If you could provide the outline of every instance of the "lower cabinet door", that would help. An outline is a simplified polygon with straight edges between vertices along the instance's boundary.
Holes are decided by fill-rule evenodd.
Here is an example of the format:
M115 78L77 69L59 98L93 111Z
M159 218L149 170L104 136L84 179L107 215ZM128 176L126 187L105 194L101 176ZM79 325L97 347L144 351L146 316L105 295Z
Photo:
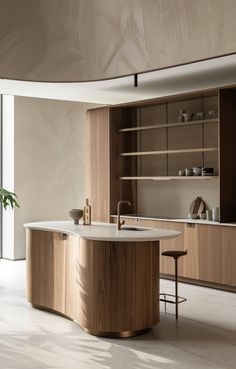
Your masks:
M35 230L27 230L27 295L28 299L33 305L54 310L63 314L65 313L65 242L63 235L64 234L51 232Z
M187 249L187 255L184 256L180 259L183 259L183 271L182 276L186 278L197 279L199 278L199 262L198 257L199 259L198 246L198 234L197 225L193 223L185 223L184 228L184 247L186 251Z
M185 230L185 223L171 222L167 222L163 221L162 223L162 227L163 229L167 229L176 230L181 232L181 235L175 238L169 240L165 240L160 242L160 254L164 251L175 250L184 250L185 248L184 232ZM173 275L174 275L174 259L171 257L164 256L160 255L160 273L164 274ZM184 257L183 257L179 259L178 266L178 272L179 276L183 276L183 261Z
M197 227L198 249L198 256L197 254L198 262L198 279L203 281L222 284L222 249L221 230L221 226L209 225L202 225L198 224Z
M236 227L226 226L221 226L222 232L222 283L229 286L236 287Z
M79 246L79 238L76 236L69 235L67 239L66 250L66 263L65 286L65 293L66 297L65 308L65 314L72 319L76 321L76 313L78 309L79 283L79 270L80 266L78 258Z

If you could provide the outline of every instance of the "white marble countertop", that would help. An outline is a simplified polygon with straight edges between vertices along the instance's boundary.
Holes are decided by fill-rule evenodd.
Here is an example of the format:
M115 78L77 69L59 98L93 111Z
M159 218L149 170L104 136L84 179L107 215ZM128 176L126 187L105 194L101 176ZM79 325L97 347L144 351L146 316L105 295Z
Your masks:
M37 222L24 224L24 227L27 228L36 230L53 231L68 234L76 235L83 239L92 240L128 242L149 241L154 241L172 238L180 235L179 231L164 229L147 228L141 227L134 227L140 229L139 231L131 230L127 230L124 228L129 228L129 226L124 226L122 230L117 230L116 225L108 223L93 222L91 226L78 225L74 225L73 221L47 221L43 222Z
M127 214L122 214L121 217L122 218L138 219L159 221L172 222L193 223L198 224L227 226L236 227L236 223L221 223L217 221L212 221L199 219L183 218L170 218L150 216L135 215ZM117 218L117 215L111 215L111 218Z

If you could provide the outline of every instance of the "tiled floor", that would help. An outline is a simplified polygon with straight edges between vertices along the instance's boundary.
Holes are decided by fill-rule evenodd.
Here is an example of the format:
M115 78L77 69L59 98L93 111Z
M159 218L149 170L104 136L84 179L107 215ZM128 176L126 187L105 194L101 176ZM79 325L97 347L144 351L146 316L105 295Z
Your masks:
M184 284L180 284L180 294L187 297L188 301L180 306L180 320L176 322L173 314L161 312L161 323L145 335L130 339L107 339L91 336L82 331L78 325L59 316L34 309L27 303L24 296L25 262L13 262L1 260L0 265L0 369L99 369L103 368L120 369L209 369L236 368L236 294ZM173 283L168 281L161 281L162 290L169 291L173 288ZM171 305L168 310L173 312Z

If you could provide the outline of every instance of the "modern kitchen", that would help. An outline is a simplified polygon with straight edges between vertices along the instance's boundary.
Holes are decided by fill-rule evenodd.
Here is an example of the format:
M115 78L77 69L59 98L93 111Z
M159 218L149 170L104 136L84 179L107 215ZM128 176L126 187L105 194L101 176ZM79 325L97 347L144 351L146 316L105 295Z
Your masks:
M18 206L6 208L2 199L0 281L1 320L0 366L4 369L37 368L43 369L64 368L177 368L200 368L229 369L235 367L236 248L236 205L235 188L236 170L234 166L236 127L234 117L236 113L236 42L234 28L235 1L229 0L227 10L221 1L157 0L132 2L120 0L111 4L104 0L87 2L71 0L47 3L43 0L34 5L29 1L13 0L2 5L0 53L4 56L0 62L1 158L1 190L7 189L14 195Z

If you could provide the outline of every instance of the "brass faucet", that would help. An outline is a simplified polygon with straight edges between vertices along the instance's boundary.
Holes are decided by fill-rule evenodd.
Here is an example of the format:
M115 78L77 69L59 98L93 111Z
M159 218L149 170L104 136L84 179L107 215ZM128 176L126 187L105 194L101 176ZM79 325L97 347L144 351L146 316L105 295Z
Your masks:
M130 207L131 205L130 201L128 201L124 200L126 201L121 200L123 201L118 201L117 206L117 216L118 214L117 223L117 229L120 230L121 230L121 226L124 225L125 221L124 220L120 221L120 205L123 203L125 203L129 205Z

